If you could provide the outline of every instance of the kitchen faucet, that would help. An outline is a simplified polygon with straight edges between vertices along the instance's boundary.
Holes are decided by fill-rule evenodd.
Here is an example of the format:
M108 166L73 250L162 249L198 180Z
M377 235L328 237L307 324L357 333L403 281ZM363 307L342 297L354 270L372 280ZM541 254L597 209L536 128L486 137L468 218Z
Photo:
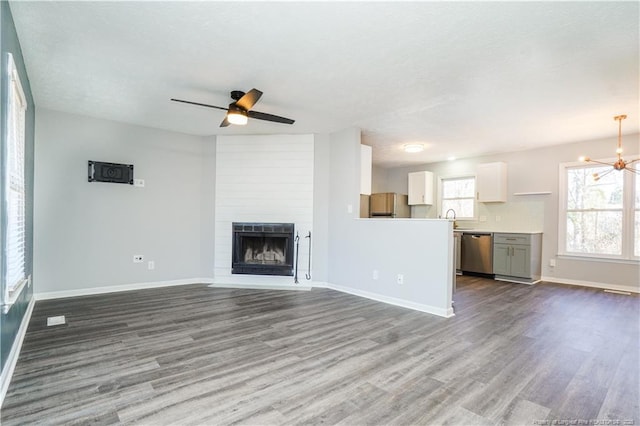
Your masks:
M456 213L454 209L451 208L447 210L445 214L445 219L449 219L449 212L453 212L453 218L454 222L456 218Z

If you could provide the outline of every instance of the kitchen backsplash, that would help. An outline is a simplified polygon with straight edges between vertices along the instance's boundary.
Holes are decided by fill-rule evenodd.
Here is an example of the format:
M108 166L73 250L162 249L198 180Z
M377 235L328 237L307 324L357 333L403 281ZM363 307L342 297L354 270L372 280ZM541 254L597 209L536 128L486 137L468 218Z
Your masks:
M478 203L478 218L480 219L476 222L466 222L470 227L495 231L520 231L527 232L542 231L544 226L544 211L545 205L544 201L515 201L513 202L484 204L486 203ZM484 222L479 220L486 218Z
M545 204L544 200L536 201L522 200L524 201L512 201L505 203L477 203L477 220L473 221L468 221L464 220L458 221L459 227L496 231L515 232L513 231L532 232L543 231L544 221L544 214ZM436 218L438 214L435 206L412 206L412 218Z

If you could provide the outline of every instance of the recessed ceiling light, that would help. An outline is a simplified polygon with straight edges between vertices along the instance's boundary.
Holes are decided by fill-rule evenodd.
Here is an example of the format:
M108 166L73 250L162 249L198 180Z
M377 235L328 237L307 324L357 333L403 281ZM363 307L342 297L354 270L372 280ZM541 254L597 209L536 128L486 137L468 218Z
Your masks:
M416 153L421 152L425 149L423 144L405 144L404 147L404 151L408 153Z
M452 161L456 160L456 157L455 156L451 156L447 158L449 160L447 161Z

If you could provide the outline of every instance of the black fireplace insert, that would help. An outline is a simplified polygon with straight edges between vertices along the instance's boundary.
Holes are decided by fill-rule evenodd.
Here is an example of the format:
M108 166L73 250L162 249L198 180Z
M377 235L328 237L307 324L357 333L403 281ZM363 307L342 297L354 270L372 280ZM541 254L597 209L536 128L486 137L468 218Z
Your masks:
M294 223L241 223L235 222L232 224L233 232L232 265L232 274L238 274L293 276L294 250Z

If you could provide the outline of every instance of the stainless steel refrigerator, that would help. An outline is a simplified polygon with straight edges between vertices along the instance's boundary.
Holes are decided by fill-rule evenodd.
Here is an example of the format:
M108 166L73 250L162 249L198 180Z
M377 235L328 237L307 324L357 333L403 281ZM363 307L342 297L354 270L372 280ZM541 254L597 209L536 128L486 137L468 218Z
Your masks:
M404 218L408 218L411 216L410 211L410 207L408 204L408 196L404 194L390 193L375 193L370 195L370 217Z

